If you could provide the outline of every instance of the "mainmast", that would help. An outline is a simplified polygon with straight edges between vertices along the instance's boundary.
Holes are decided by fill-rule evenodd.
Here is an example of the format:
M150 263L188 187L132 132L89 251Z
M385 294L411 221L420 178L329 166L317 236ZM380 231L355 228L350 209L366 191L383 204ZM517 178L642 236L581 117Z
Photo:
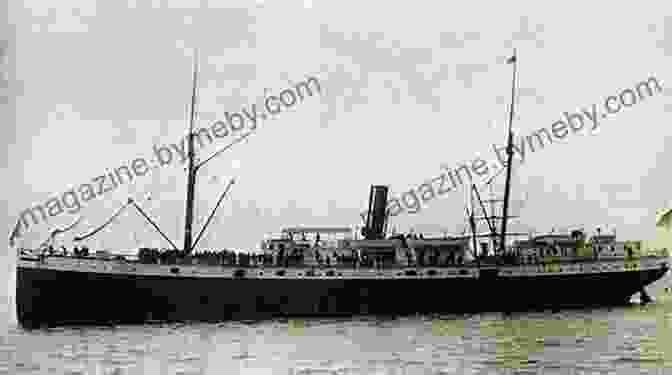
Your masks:
M184 252L188 254L192 249L192 234L194 193L196 172L194 162L193 130L195 119L195 112L197 88L198 58L198 52L194 51L194 56L193 79L190 115L189 130L187 138L188 157L187 188L185 222L184 245Z
M472 244L474 248L474 256L476 257L477 265L480 262L478 244L476 233L476 229L477 229L474 215L473 194L474 189L473 188L474 185L472 184L470 190L469 188L468 201L469 202L468 207L469 221L472 233Z
M514 48L513 56L506 61L513 64L513 74L510 113L508 127L508 135L506 151L507 155L507 166L506 164L507 171L506 176L504 197L502 219L502 225L499 245L501 254L503 254L505 250L506 229L508 216L508 207L510 195L510 186L513 152L512 146L513 140L512 124L514 116L515 93L516 83L516 74L517 60L516 51Z

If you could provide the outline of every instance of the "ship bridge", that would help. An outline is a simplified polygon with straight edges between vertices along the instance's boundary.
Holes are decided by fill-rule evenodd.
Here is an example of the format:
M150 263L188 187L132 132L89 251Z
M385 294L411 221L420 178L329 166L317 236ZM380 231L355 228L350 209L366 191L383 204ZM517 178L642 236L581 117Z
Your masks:
M300 226L296 227L290 227L282 229L280 234L265 240L261 242L261 248L265 254L276 256L286 256L295 257L301 265L318 265L320 259L325 260L328 258L334 259L338 256L349 257L353 256L352 250L348 247L353 234L353 229L346 227L309 227Z

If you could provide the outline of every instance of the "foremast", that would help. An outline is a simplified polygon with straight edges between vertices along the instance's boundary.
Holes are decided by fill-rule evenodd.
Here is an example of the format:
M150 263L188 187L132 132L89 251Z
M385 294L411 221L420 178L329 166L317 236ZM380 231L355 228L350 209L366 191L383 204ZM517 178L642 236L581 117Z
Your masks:
M191 105L190 112L189 130L187 138L188 157L187 176L187 181L185 213L184 245L183 249L186 255L190 253L192 249L192 233L194 202L194 194L196 175L196 169L194 163L193 130L195 119L195 112L197 88L198 60L197 50L194 54L194 60Z
M204 160L196 163L193 141L194 135L193 129L196 118L196 114L198 73L198 51L194 50L194 56L193 79L189 126L189 132L187 136L188 157L187 176L187 195L186 204L184 245L182 253L186 255L193 251L205 232L222 201L228 193L235 180L232 178L221 195L217 203L194 241L192 232L194 209L194 202L196 175L201 167L236 144L241 142L251 135L254 131L250 131L236 139ZM181 252L178 248L159 227L157 223L144 211L132 197L129 197L126 203L103 224L86 234L77 236L73 240L80 241L93 236L112 223L127 207L132 206L137 210L172 247L175 252ZM13 246L14 239L18 227L18 223L10 238L10 245ZM52 232L51 236L70 229L79 221L64 230L57 230Z

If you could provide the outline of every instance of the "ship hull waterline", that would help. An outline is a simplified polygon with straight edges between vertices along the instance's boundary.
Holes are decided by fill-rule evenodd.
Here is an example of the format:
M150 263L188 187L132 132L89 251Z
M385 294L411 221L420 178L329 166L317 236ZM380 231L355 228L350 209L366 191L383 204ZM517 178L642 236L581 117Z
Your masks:
M564 308L626 305L633 295L666 274L668 267L619 272L532 276L503 276L482 274L477 278L397 278L375 279L331 278L258 278L202 277L98 273L18 266L16 299L19 324L25 328L76 325L139 324L155 321L166 322L252 320L295 317L377 315L399 315L501 311L509 312L541 308Z

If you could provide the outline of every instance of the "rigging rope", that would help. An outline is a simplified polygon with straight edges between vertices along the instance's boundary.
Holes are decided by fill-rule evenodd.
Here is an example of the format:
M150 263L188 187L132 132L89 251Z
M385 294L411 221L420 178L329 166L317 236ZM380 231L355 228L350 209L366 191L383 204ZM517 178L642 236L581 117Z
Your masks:
M21 220L20 217L17 221L15 226L9 237L9 243L10 247L14 247L16 244L16 239L21 237L20 228L21 224Z
M48 238L44 241L42 243L39 247L44 247L52 243L56 235L67 232L73 228L81 222L82 218L81 215L77 220L68 226L61 229L55 228L50 234Z
M106 227L107 226L115 219L120 215L122 211L128 207L132 202L133 201L129 199L129 201L123 206L103 224L99 227L92 231L84 235L76 236L73 240L78 241L83 240L92 236L96 234Z

